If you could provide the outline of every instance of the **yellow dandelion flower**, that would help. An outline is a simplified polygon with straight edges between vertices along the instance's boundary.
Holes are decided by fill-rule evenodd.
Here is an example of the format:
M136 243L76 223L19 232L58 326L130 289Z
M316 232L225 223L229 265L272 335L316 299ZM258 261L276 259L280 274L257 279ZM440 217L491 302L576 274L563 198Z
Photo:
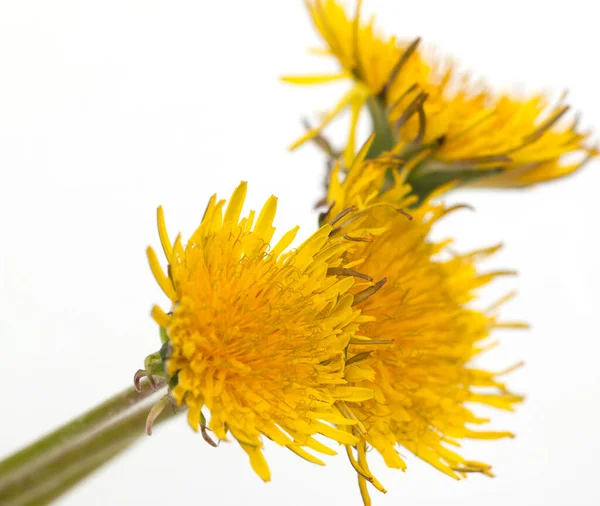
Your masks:
M316 28L326 44L325 52L338 60L342 70L336 74L282 78L288 82L298 84L318 84L340 79L351 79L352 88L318 125L292 145L292 149L319 135L329 122L345 108L351 109L350 131L344 154L346 165L350 165L355 153L356 124L364 105L368 106L378 135L372 155L378 155L401 143L405 154L424 147L430 151L409 177L409 181L430 187L455 179L477 186L519 187L558 178L572 173L597 153L597 149L586 144L590 135L578 130L577 121L564 122L569 107L561 102L551 106L544 95L539 94L526 98L494 93L481 84L473 83L467 75L459 75L448 60L435 61L418 48L419 38L411 43L381 36L374 27L373 18L367 24L360 21L360 0L353 17L335 0L307 0L307 6Z
M463 458L453 447L459 447L461 439L495 439L513 436L510 432L478 430L487 420L477 415L468 404L480 404L510 411L521 399L506 388L500 377L511 369L499 372L485 371L471 364L472 359L492 346L486 340L494 329L502 327L522 327L522 324L501 322L496 313L498 304L486 310L474 309L473 304L477 289L507 272L479 272L477 262L497 251L498 246L462 254L452 251L449 241L433 242L428 238L432 227L439 219L460 206L452 208L427 200L416 207L408 186L399 178L387 192L381 193L384 176L380 167L388 161L371 160L365 163L357 160L342 183L338 181L339 166L333 171L329 197L333 212L352 204L369 217L359 226L363 235L349 236L355 242L348 258L356 260L364 272L387 279L375 297L356 301L365 318L357 332L364 337L354 339L348 350L345 375L351 385L374 390L375 398L358 403L341 402L343 414L359 422L347 429L361 440L357 445L347 445L348 455L358 474L360 489L366 504L371 504L366 486L368 481L380 489L384 489L371 473L366 458L367 444L376 449L389 467L403 470L407 467L400 453L404 448L449 476L458 479L473 471L491 475L489 465ZM370 220L374 210L395 207L388 202L397 202L411 209L411 221L397 212L388 215L385 225Z
M166 231L162 210L158 211L159 236L169 266L165 274L153 249L147 249L153 275L172 303L168 314L155 305L152 317L166 333L165 368L172 387L171 395L178 404L187 406L189 423L195 431L211 429L219 440L226 440L228 431L248 454L252 468L265 481L270 480L270 471L262 452L263 435L317 465L324 463L306 449L329 455L336 453L313 437L319 434L343 444L355 444L356 437L331 425L338 423L356 423L346 419L335 405L342 401L362 401L373 396L369 389L349 386L344 378L345 351L360 321L360 312L353 307L353 276L344 268L344 256L349 244L345 239L331 238L332 225L325 225L296 249L288 250L299 228L288 231L271 248L277 199L270 197L256 218L254 211L240 219L246 192L246 182L235 190L225 209L225 201L212 196L200 225L184 246L179 236L172 245ZM202 409L211 415L208 423Z

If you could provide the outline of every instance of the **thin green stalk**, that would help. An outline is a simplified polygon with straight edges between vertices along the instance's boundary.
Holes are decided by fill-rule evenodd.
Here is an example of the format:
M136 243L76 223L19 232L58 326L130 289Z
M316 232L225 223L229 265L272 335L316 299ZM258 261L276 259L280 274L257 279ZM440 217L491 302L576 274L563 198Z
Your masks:
M82 415L0 462L0 503L4 506L33 506L47 504L68 490L105 463L129 447L145 434L145 422L150 409L167 391L166 385L161 383L157 392L152 391L147 382L143 382L142 392L138 393L133 387L128 388ZM176 412L168 406L154 422L154 426L172 417Z
M372 129L375 134L375 137L367 154L367 158L374 158L382 154L383 152L392 150L396 142L391 126L388 120L387 114L381 99L377 97L370 97L367 101L367 107L371 117L372 125Z

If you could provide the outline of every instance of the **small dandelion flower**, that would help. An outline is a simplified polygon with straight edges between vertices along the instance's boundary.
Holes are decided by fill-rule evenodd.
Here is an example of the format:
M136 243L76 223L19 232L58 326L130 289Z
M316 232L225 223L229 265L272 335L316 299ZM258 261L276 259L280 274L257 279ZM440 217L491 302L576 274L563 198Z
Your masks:
M355 163L343 182L338 182L339 166L333 171L329 199L334 202L333 211L352 204L363 210L389 209L392 201L411 208L410 219L398 212L388 215L385 225L367 220L358 226L371 231L371 240L355 240L349 256L360 262L360 270L388 279L374 297L356 301L365 319L348 349L345 376L351 385L374 390L374 398L359 403L342 402L344 415L359 422L347 429L361 440L357 445L347 445L348 455L358 474L360 489L366 504L371 504L366 486L368 482L383 490L369 469L366 457L367 444L378 451L389 467L405 470L407 465L401 455L402 449L408 450L446 475L458 479L474 471L491 476L490 465L466 459L451 447L459 447L462 439L496 439L513 436L508 432L476 429L489 421L476 414L469 405L484 405L510 411L522 398L508 391L501 376L509 371L491 372L472 365L472 359L493 346L487 340L494 329L505 327L523 327L520 323L502 322L497 315L498 304L486 310L475 309L476 290L497 277L511 272L480 272L477 266L479 261L495 252L499 246L463 254L456 253L450 247L450 241L434 242L429 239L431 228L438 220L460 206L450 207L427 200L416 208L408 186L398 178L387 192L381 193L384 176L376 160Z
M356 124L365 105L369 108L377 136L374 157L400 144L404 156L422 148L429 150L428 154L408 177L416 191L426 185L426 192L453 179L459 179L465 184L487 187L521 187L562 177L572 173L597 154L597 148L588 144L589 133L579 131L577 120L565 120L569 107L561 101L555 105L550 105L546 96L539 94L524 98L503 94L494 94L483 84L474 82L467 74L459 74L448 59L435 59L420 49L420 39L404 42L393 37L386 38L377 33L372 19L366 24L360 20L361 0L353 16L349 16L337 0L307 0L307 6L316 28L327 46L324 52L335 57L341 66L341 72L329 75L283 77L284 81L297 84L319 84L341 79L349 79L353 86L315 128L311 128L292 148L318 136L331 120L347 107L350 111L350 130L344 153L345 166L350 166L355 154Z
M184 246L179 236L172 245L166 231L162 210L158 212L159 235L168 264L167 275L162 269L154 251L149 247L148 256L153 274L172 304L168 313L155 306L152 311L153 318L166 333L163 359L176 404L188 406L188 422L195 431L210 429L219 440L225 440L229 432L249 456L252 468L265 481L270 480L270 471L262 452L264 436L317 464L324 463L306 450L332 455L336 452L313 437L319 434L343 444L356 444L357 438L347 431L336 428L331 424L357 423L344 417L336 406L340 401L358 402L372 397L372 390L350 386L344 376L345 351L360 321L360 313L353 305L352 287L355 279L345 270L344 258L349 242L340 238L330 238L332 225L324 225L296 249L288 250L299 228L288 231L271 248L277 199L270 197L256 218L254 211L240 219L247 183L242 183L234 192L224 211L225 201L212 196L200 225Z

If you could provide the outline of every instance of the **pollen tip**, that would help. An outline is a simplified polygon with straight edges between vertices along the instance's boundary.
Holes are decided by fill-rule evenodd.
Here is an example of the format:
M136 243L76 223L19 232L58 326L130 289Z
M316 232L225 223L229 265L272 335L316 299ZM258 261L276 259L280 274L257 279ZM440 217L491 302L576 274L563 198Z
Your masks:
M408 219L408 220L412 221L413 219L412 215L407 212L403 209L398 207L397 212L407 217Z

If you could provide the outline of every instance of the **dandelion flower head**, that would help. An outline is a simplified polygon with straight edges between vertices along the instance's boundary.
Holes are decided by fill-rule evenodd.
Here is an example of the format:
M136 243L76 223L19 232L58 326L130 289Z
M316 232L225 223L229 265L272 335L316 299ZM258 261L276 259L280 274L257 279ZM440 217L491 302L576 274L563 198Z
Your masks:
M433 172L473 171L478 177L468 177L469 184L476 186L519 187L562 177L572 173L597 154L597 148L589 144L589 132L581 132L576 121L565 118L569 108L562 98L553 106L545 94L520 97L513 94L493 92L481 82L474 82L468 74L457 72L454 64L447 58L435 58L420 47L420 38L410 42L382 36L375 28L373 18L366 23L361 20L360 13L362 1L358 0L356 12L351 16L338 0L307 0L307 7L316 28L327 46L323 52L336 58L342 69L335 74L284 77L285 81L296 84L317 84L340 80L351 80L351 88L315 128L311 129L291 147L296 147L320 134L330 121L346 108L350 108L350 130L344 152L345 164L350 165L355 153L356 126L361 113L367 105L373 117L386 124L387 150L400 143L406 145L408 152L424 146L431 152L416 169L421 177Z
M400 213L389 214L386 225L376 229L370 242L356 240L349 257L360 259L360 268L374 276L388 278L375 297L360 301L357 305L367 319L360 324L359 333L366 341L349 346L345 376L352 385L372 389L375 393L373 398L360 403L345 403L350 412L360 423L348 428L361 441L356 445L347 445L348 455L358 473L359 483L365 502L369 504L367 482L383 489L369 469L367 458L368 445L379 451L388 467L406 470L402 451L406 449L448 476L459 479L474 471L491 476L490 465L464 458L457 449L463 439L495 439L512 436L511 432L480 429L489 420L475 413L477 404L510 411L522 398L510 392L503 382L502 375L512 369L491 373L472 364L473 359L492 346L489 337L494 329L522 327L520 323L503 322L497 312L500 303L483 310L477 308L477 290L499 276L513 273L505 271L482 272L477 263L495 252L499 246L461 254L454 251L450 241L435 242L430 239L430 231L437 221L460 206L450 207L435 202L435 195L418 206L400 175L386 192L381 189L387 184L378 159L354 164L344 179L340 181L339 166L333 171L329 189L329 202L341 208L353 204L362 209L390 206L390 201L410 210L410 220Z
M184 246L179 236L172 245L167 234L161 208L158 214L159 235L168 264L167 275L162 269L154 251L149 247L148 255L153 274L172 304L169 313L155 306L152 312L153 318L167 332L169 349L165 367L173 385L171 395L178 404L188 406L188 422L194 430L207 427L222 441L230 433L249 456L252 468L265 481L270 480L270 471L262 452L264 436L316 464L324 463L307 450L330 455L336 452L313 437L319 434L343 444L355 444L356 437L331 425L338 423L356 423L342 416L336 404L343 401L360 401L372 397L372 392L362 387L349 386L344 376L344 355L360 321L360 312L353 307L353 278L344 271L344 256L348 246L344 239L330 238L332 227L326 224L294 250L289 248L299 227L287 232L271 247L277 199L270 197L258 215L252 212L240 219L246 192L246 183L241 183L228 202L212 197L200 225Z

